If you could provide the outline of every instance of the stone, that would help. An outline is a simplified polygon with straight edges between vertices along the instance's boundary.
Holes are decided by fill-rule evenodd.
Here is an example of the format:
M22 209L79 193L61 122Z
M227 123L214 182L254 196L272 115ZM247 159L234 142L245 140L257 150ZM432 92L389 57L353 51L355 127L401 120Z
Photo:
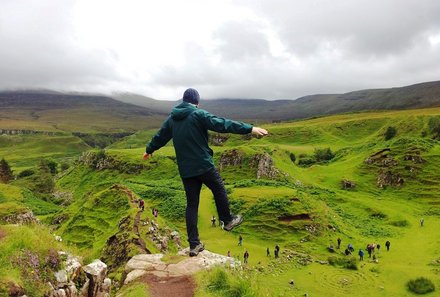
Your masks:
M68 282L67 274L66 270L60 270L54 273L56 280L58 284L63 284Z
M124 284L127 284L142 276L146 274L147 272L146 270L138 269L134 270L133 270L129 273L127 275L124 281Z
M131 258L127 263L125 267L125 271L128 272L139 269L146 270L150 270L157 264L163 263L161 260L163 256L163 254L140 254Z

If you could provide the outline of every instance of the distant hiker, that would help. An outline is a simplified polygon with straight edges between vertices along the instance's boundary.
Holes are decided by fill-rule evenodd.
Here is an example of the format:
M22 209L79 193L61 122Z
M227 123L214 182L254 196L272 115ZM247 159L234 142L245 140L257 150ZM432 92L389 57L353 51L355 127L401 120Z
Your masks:
M222 221L220 221L220 227L223 231L224 227L224 222Z
M200 194L203 183L212 191L219 218L225 223L224 230L230 231L241 223L243 219L241 215L234 215L230 213L229 202L223 182L213 162L213 153L208 144L208 130L221 133L247 134L252 133L262 137L268 134L267 130L252 125L215 116L204 110L198 108L200 97L196 89L188 88L183 95L183 102L174 108L160 129L147 146L143 157L145 160L150 158L154 152L164 146L172 139L177 161L180 176L181 176L187 199L186 216L186 225L190 250L190 256L195 256L205 248L200 240L197 225Z
M267 247L266 252L267 257L270 257L270 251L269 247Z
M369 258L371 258L372 253L372 249L371 244L368 244L366 248L367 251L369 255Z
M337 249L340 249L341 241L342 241L341 238L338 237L337 240Z
M247 250L245 250L244 257L244 263L247 264L248 262L249 254Z
M228 249L227 256L230 257L231 257L231 253Z
M360 258L360 261L363 261L364 253L365 252L361 249L360 248L358 254Z
M239 235L238 244L240 246L242 246L243 238L241 234Z
M139 207L143 212L144 210L144 201L145 200L141 199L139 201Z
M216 225L216 220L215 216L212 216L211 223L212 221L212 227L215 227Z
M386 241L386 242L385 244L388 252L390 249L390 241Z
M158 209L155 208L154 211L154 217L156 217L157 219L158 213Z
M277 245L276 244L274 251L275 258L278 258L279 256L280 247Z
M422 218L421 217L420 222L421 227L423 227L424 223L424 218Z
M346 248L344 252L346 256L347 254L347 256L350 255L351 255L351 250L347 248Z
M354 252L354 248L352 244L350 244L352 243L348 244L347 248L350 252Z
M379 254L380 250L381 245L379 244L377 244L377 249L378 252Z

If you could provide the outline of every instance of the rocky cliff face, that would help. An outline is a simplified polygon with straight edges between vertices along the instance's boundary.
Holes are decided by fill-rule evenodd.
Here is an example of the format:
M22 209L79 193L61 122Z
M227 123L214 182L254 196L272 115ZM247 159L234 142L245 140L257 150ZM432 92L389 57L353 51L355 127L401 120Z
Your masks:
M255 177L258 179L262 178L275 179L280 176L280 172L274 165L273 159L271 157L268 153L256 154L251 157L246 157L245 152L235 149L224 152L221 156L219 163L219 167L220 171L224 169L229 166L242 166L246 165L254 169L255 169Z

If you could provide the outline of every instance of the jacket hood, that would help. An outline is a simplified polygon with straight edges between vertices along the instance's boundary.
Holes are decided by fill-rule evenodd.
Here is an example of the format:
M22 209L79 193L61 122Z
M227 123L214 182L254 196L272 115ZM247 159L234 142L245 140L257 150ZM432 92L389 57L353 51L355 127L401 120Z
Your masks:
M197 110L197 107L194 105L186 102L182 102L182 103L172 109L171 113L171 117L173 120L177 120L177 121L185 119L188 116L193 112Z

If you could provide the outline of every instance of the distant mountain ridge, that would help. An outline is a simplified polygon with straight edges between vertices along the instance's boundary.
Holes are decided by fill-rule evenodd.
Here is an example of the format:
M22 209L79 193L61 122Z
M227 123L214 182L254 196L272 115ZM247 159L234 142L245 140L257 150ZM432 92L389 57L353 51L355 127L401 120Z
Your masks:
M133 93L115 93L109 96L105 95L82 93L65 93L47 90L0 91L0 128L13 129L31 129L48 131L105 132L111 132L134 131L158 127L170 111L172 107L178 104L181 100L171 101L158 100ZM293 120L342 113L378 110L392 110L436 107L440 106L440 81L434 81L402 87L360 90L341 94L319 94L306 96L293 100L235 99L217 99L201 100L199 107L219 116L251 122L268 122Z
M246 120L261 120L266 121L291 120L342 113L375 110L390 110L424 108L440 106L440 81L433 81L401 87L378 89L369 89L350 92L342 94L320 94L304 96L294 100L287 99L283 100L245 99L213 99L201 101L200 107L220 116ZM154 111L165 113L169 112L171 107L177 104L177 101L161 101L135 94L121 93L112 94L112 98L125 102L147 107Z

